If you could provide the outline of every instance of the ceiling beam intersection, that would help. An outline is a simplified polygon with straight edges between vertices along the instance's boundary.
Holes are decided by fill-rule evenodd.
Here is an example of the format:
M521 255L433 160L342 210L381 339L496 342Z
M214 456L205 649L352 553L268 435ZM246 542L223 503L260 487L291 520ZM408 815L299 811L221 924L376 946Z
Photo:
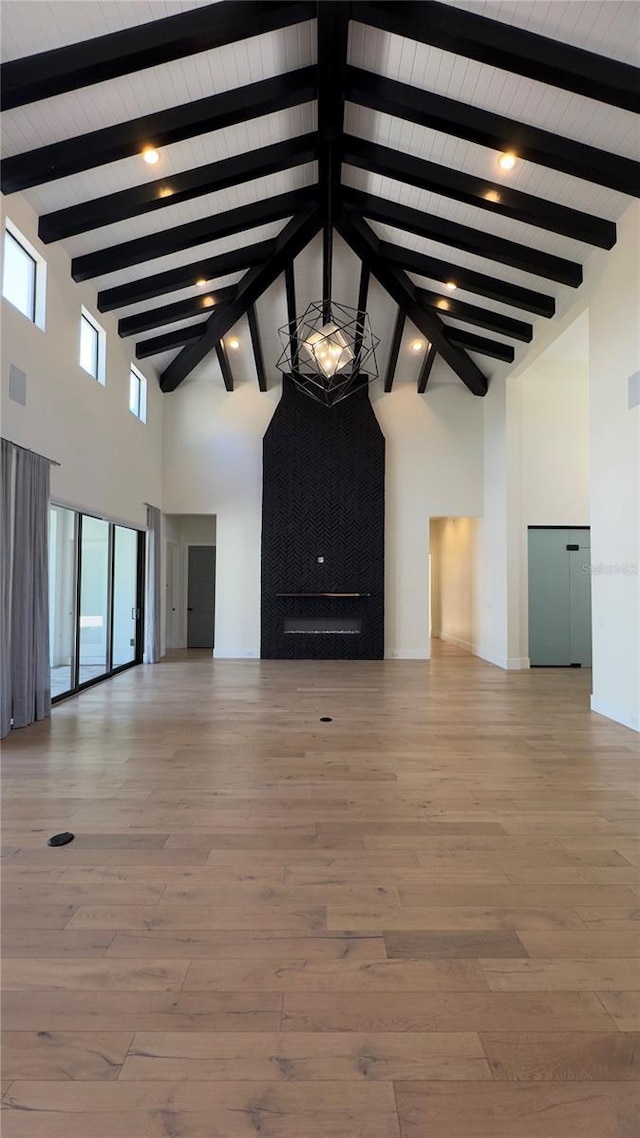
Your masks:
M210 283L218 278L238 272L269 259L275 249L275 240L269 240L200 260L183 266L97 292L97 306L99 311L108 312L159 296L196 285L203 281L210 289L216 287Z
M342 208L338 217L337 228L343 238L359 258L368 265L370 271L417 328L435 347L452 369L473 393L480 396L485 395L488 389L488 381L482 372L465 351L452 345L447 336L447 330L435 313L422 307L417 299L415 287L403 271L389 264L380 257L380 242L367 223L350 210Z
M314 205L317 194L315 185L292 191L145 236L74 258L71 265L72 278L76 281L83 281L164 256L183 249L193 248L262 225L287 218Z
M160 378L161 389L165 392L173 391L205 357L276 279L284 272L285 268L306 246L321 228L321 219L315 207L309 212L297 215L290 220L278 237L274 254L267 264L255 267L248 272L237 287L236 295L228 304L215 311L206 323L201 337L193 344L186 346L164 371Z
M343 200L368 219L408 231L422 237L443 243L526 272L544 277L572 287L578 287L582 281L582 267L578 263L522 245L487 232L458 224L447 219L348 187L343 187Z

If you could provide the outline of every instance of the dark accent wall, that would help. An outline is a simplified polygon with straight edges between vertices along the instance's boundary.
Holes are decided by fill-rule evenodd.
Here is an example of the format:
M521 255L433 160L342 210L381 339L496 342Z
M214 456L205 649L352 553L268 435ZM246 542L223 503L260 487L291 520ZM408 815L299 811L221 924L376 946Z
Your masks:
M291 381L285 377L282 397L263 439L262 574L262 615L261 654L263 658L382 659L384 654L384 501L385 441L373 411L366 386L330 409L299 393ZM285 622L315 620L340 628L344 617L344 628L360 624L360 632L285 633ZM281 597L282 593L361 593L359 597Z

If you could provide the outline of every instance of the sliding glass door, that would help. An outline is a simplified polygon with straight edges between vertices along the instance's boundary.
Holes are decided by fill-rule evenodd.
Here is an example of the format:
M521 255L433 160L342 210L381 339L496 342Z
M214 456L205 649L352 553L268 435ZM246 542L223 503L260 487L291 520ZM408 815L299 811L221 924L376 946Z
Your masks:
M53 700L69 694L142 660L144 534L136 530L57 506L50 506L50 566L49 570L50 608L51 680Z
M138 594L138 535L136 531L115 525L114 542L113 629L112 668L116 668L135 662L136 648L136 634L140 613L140 604Z
M57 506L51 506L49 516L49 608L50 642L51 692L54 698L71 691L75 685L75 621L76 599L76 540L77 518L76 512Z
M78 633L79 685L100 677L108 673L110 566L110 525L106 521L88 516L81 516L80 556L80 609Z

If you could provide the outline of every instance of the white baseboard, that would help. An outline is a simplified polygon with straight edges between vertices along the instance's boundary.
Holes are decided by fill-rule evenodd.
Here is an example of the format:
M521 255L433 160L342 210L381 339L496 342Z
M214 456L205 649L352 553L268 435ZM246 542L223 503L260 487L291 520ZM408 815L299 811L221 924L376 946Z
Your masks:
M640 719L636 716L629 716L628 712L621 709L613 707L604 703L599 699L591 694L590 705L592 711L636 732L640 732Z
M456 637L446 632L442 631L435 636L444 642L452 644L472 654L477 654L476 646L470 643Z
M430 660L430 653L428 647L416 649L404 649L392 650L384 654L386 659L411 660Z
M530 666L530 662L528 658L524 657L520 658L516 657L510 658L503 657L476 647L475 653L478 657L504 670L513 671L527 670Z
M503 670L527 670L531 665L528 657L516 658L507 658L487 651L476 645L455 637L442 631L436 636L446 643L450 643Z
M215 648L213 652L214 659L260 659L260 649L255 649Z

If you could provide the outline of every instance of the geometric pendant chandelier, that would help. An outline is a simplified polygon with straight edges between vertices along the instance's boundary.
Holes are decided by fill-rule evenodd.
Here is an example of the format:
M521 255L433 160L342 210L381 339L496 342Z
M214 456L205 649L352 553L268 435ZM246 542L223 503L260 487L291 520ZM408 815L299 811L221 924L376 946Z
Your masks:
M298 390L327 406L332 406L378 377L375 352L380 340L372 334L368 315L355 308L335 302L315 302L310 304L300 319L293 325L287 324L278 330L285 349L275 365L285 374L290 375Z

